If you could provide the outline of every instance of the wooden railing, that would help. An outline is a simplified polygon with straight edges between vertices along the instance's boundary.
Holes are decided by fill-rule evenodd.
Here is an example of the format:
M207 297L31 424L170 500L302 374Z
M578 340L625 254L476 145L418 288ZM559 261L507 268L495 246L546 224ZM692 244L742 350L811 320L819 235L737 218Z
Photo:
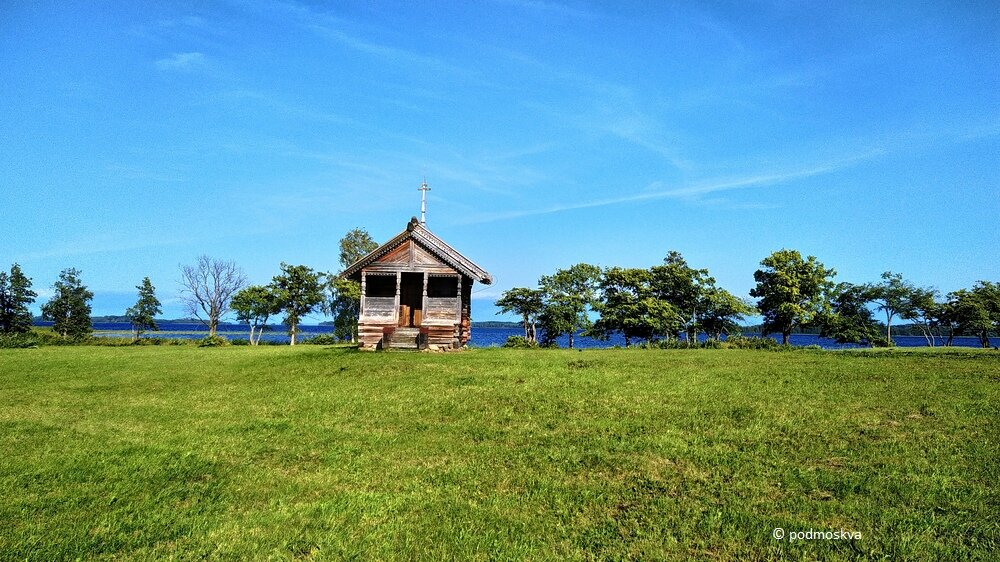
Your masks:
M453 324L458 321L460 312L460 298L433 298L427 297L427 310L424 311L423 318L423 324L427 325L432 324Z
M396 316L395 297L364 297L363 307L361 317L369 320L390 322L394 320Z

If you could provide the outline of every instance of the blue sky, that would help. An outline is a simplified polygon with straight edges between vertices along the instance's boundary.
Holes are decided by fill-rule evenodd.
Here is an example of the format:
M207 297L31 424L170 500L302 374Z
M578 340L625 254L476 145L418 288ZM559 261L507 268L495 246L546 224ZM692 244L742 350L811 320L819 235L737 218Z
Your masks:
M0 268L18 261L45 298L60 269L76 266L95 293L94 314L119 314L135 300L135 284L150 275L171 318L183 314L176 297L179 266L203 254L237 261L253 282L268 282L281 261L336 271L338 239L351 227L364 227L380 242L396 234L419 209L418 185L425 176L429 184L428 227L495 275L493 287L475 286L474 320L496 319L492 299L512 286L534 286L539 276L578 262L635 267L657 264L671 248L712 273L725 288L746 297L760 259L783 246L816 256L847 282L875 281L884 269L948 292L983 279L1000 280L1000 196L1000 12L992 2L863 4L606 2L598 3L515 0L476 2L253 2L73 3L12 1L0 8Z

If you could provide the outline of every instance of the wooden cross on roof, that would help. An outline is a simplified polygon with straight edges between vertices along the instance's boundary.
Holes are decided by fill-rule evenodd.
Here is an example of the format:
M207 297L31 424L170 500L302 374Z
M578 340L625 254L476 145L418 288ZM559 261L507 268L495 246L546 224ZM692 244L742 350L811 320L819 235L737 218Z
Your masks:
M420 223L425 225L426 223L425 217L426 209L426 192L432 190L428 186L425 178L418 191L421 191L421 208Z

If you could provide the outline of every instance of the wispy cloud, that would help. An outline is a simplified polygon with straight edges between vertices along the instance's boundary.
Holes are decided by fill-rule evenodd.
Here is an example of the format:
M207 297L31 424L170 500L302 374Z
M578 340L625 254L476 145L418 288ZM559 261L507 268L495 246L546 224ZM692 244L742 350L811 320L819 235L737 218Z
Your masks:
M384 37L395 37L403 40L412 35L411 30L399 31L365 24L332 15L328 12L300 2L289 1L276 5L283 14L291 17L291 23L311 32L322 38L362 54L371 56L404 69L433 76L440 81L448 78L487 87L497 87L479 68L461 66L443 58L397 45L383 39L373 40L371 36ZM414 87L411 83L408 88L412 91Z
M810 167L796 170L773 173L756 174L739 177L713 180L695 184L667 189L663 189L659 182L655 182L642 192L620 197L599 199L564 205L558 205L549 207L475 216L470 216L464 224L476 224L585 209L673 198L699 202L704 202L701 196L713 193L732 190L777 185L811 177L829 174L883 154L883 150L875 149L844 158L814 165Z
M208 70L211 65L210 60L202 52L186 52L182 53L175 53L167 57L160 59L155 62L155 66L162 71L196 72Z
M162 19L158 21L158 25L163 28L185 27L198 28L202 28L206 27L206 20L199 16L193 15L183 16L183 17L168 19Z
M278 8L287 15L291 15L296 24L321 36L358 52L378 57L391 62L396 62L444 71L466 73L464 69L458 68L439 58L379 42L375 42L344 30L348 27L356 27L348 20L333 16L326 12L318 10L308 5L293 0L277 4Z
M293 117L301 118L310 122L322 122L357 126L361 125L356 119L328 111L317 110L305 104L287 100L280 95L257 90L242 89L221 92L218 97L225 102L239 101L238 102L250 101L258 103L282 114Z
M104 253L118 252L160 247L177 246L193 243L199 241L194 237L173 237L157 239L128 239L116 234L109 234L101 236L84 236L55 245L45 250L24 253L17 257L25 261L34 260L64 258Z
M387 60L435 68L455 72L464 71L438 58L383 44L371 42L330 27L313 23L309 28L322 35L354 50L379 57Z
M104 167L111 179L124 179L145 182L154 182L173 183L185 181L185 178L177 174L165 173L161 171L150 170L145 168L118 164L110 164Z
M864 143L855 143L858 148L844 156L831 158L806 167L782 171L750 174L742 176L716 179L665 189L661 182L653 182L641 192L619 197L598 199L563 205L490 214L470 215L463 223L476 224L585 209L665 199L681 199L693 204L710 205L728 208L759 209L772 207L755 202L735 202L722 198L705 198L709 194L740 189L775 186L795 181L829 174L884 156L905 151L918 151L945 144L953 144L1000 136L1000 121L992 120L963 122L933 126L915 126L884 135Z
M532 11L586 19L592 19L596 17L595 13L562 3L550 1L536 0L493 0L494 3Z
M579 94L583 94L584 103L575 108L566 106L532 101L524 102L525 107L552 119L588 134L608 135L626 141L660 156L677 169L687 171L691 169L691 162L683 155L677 134L666 130L663 119L654 118L644 109L639 96L633 88L565 68L554 66L527 54L507 49L497 49L498 53L518 64L533 71L538 76L559 87L571 86Z

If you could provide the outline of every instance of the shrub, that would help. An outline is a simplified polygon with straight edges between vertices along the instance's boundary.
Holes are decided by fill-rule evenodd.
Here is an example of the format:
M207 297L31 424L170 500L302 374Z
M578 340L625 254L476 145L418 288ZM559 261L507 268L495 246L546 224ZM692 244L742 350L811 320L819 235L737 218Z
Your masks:
M528 340L522 336L512 335L506 341L503 345L504 348L535 348L539 347L537 342Z
M246 339L236 338L230 341L231 345L236 346L248 346L250 342Z
M46 345L72 345L79 342L79 340L65 339L46 328L36 328L31 331L26 333L4 334L0 334L0 348L31 348Z
M753 336L749 337L738 334L728 336L725 342L727 348L744 349L755 349L778 350L788 346L781 346L775 339L768 337Z
M131 338L109 337L88 337L84 338L78 339L72 341L77 344L110 347L121 347L133 345L133 341Z
M216 335L217 336L207 336L199 341L198 344L199 347L218 347L227 346L231 344L225 337Z
M148 338L141 338L135 345L151 345L155 346L168 345L172 346L177 345L191 345L197 342L196 340L181 338L172 338L150 337Z
M19 349L36 347L40 344L38 336L34 333L30 332L28 333L0 334L0 348L9 349Z
M304 344L317 345L333 345L339 343L339 339L331 335L325 334L321 334L323 335L318 335L311 338L303 339L300 343Z
M691 348L686 340L674 339L663 339L650 342L643 341L635 346L641 349L687 349Z
M149 338L141 338L132 344L143 346L149 345L154 346L164 346L193 345L199 342L198 340L183 338L181 338L147 337Z
M72 345L79 342L73 340L64 338L49 329L41 329L33 330L32 334L38 339L38 345L55 345L59 346L64 345Z

